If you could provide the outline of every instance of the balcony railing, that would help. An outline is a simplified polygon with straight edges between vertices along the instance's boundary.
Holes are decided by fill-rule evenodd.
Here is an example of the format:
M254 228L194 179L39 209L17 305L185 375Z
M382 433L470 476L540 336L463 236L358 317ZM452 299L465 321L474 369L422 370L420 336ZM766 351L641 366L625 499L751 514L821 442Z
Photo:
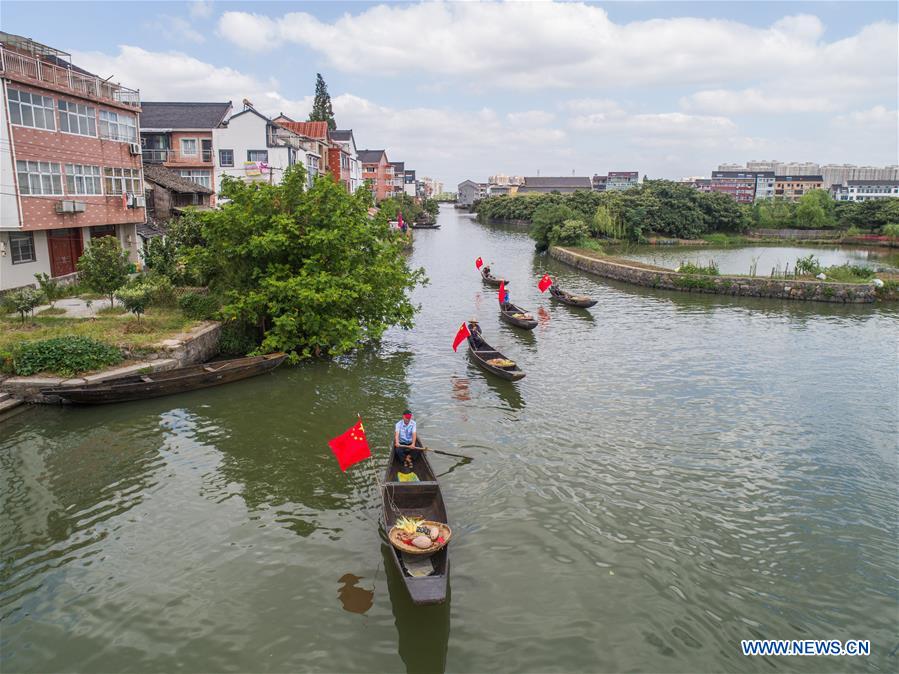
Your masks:
M177 149L158 149L142 148L143 161L149 163L164 163L169 162L186 163L207 163L211 164L213 160L213 155L212 150L202 150L198 153L191 155L187 155L181 154Z
M81 74L72 69L45 62L35 57L17 52L0 46L0 72L24 77L40 82L62 87L82 96L107 100L124 105L140 107L139 91L101 80L97 77Z

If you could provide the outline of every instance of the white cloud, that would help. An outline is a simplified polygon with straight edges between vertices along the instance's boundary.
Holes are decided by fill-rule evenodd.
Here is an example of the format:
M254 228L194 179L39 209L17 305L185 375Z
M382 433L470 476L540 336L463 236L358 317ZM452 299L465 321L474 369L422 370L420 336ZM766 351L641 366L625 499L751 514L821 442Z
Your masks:
M112 56L98 52L72 52L74 63L103 77L112 76L113 80L129 87L140 89L142 100L205 101L233 101L238 104L244 97L250 98L258 108L276 111L282 110L305 116L311 108L311 96L295 101L285 98L279 91L279 83L274 79L261 80L229 67L216 66L179 52L152 52L138 47L125 45L119 47L119 53Z
M891 130L894 137L896 136L899 125L899 112L895 109L891 110L882 105L878 105L866 110L856 111L835 117L833 122L838 126L846 127L859 126L863 126L879 130L887 129Z
M824 27L817 17L807 15L787 16L767 27L756 27L733 21L691 18L667 18L616 24L601 7L580 3L431 2L416 4L379 5L326 22L301 11L276 17L233 11L223 13L218 26L221 36L246 49L260 51L288 44L300 44L322 54L332 67L351 73L394 75L425 73L463 80L468 85L475 84L524 89L580 86L593 89L655 85L712 85L782 79L813 90L818 82L841 86L856 94L894 83L896 75L896 23L873 23L851 37L829 43L823 40Z
M213 12L213 5L212 0L196 0L192 3L191 1L189 10L190 16L196 19L209 18Z
M188 41L197 44L201 44L205 42L205 36L194 28L192 23L181 17L174 17L164 16L163 18L165 27L169 30L174 38Z
M722 113L731 115L772 114L833 111L841 104L825 95L795 95L787 93L766 92L756 87L740 90L732 90L720 89L699 91L681 99L681 105L685 110Z

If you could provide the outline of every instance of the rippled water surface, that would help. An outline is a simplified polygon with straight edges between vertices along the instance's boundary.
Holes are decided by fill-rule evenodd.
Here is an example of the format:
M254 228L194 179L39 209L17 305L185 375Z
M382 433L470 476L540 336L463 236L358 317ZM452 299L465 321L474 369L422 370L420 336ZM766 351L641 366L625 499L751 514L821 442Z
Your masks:
M665 246L634 246L615 253L623 257L674 269L684 262L705 265L714 260L722 274L750 274L754 264L756 275L769 276L773 270L795 269L796 259L814 255L822 267L847 264L866 267L879 271L899 271L899 253L894 249L884 247L874 248L798 245L778 246L734 246L723 248L713 246L693 247Z
M445 208L440 231L417 231L412 262L425 267L432 283L415 294L422 307L415 331L391 331L381 349L332 363L314 363L205 392L102 408L39 408L0 425L0 665L1 671L166 672L580 671L733 672L897 671L897 313L890 308L780 302L670 293L611 284L537 255L521 230L483 225ZM448 457L434 457L456 536L452 545L451 601L443 607L414 609L384 556L376 525L379 506L375 481L393 423L408 404L429 444L473 455L474 463L456 467ZM859 638L873 641L870 658L742 658L738 641L748 638ZM449 346L462 319L479 317L488 340L519 362L528 376L516 385L491 379ZM472 262L479 254L510 280L512 297L540 319L532 334L498 323L494 291L482 287ZM361 412L378 458L341 474L325 443L352 423ZM553 304L533 286L546 270L564 287L599 299L590 311Z

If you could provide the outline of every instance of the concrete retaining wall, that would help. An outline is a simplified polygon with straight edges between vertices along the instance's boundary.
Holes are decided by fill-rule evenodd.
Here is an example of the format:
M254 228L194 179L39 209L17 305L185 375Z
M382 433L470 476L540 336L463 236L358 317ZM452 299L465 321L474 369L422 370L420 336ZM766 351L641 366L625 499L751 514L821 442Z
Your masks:
M551 256L562 262L603 277L647 287L692 292L738 296L843 303L873 303L876 298L875 287L870 284L852 284L776 279L760 277L716 276L685 274L669 271L648 269L627 265L619 260L613 261L594 257L561 247L552 247L549 252Z
M46 396L40 393L41 389L53 386L66 385L75 386L147 372L162 371L205 362L217 354L219 350L219 341L222 327L221 323L208 321L188 332L155 345L153 350L143 350L133 353L126 350L124 354L126 358L139 361L126 366L117 367L81 377L66 378L58 377L9 377L0 381L0 391L4 391L19 399L32 403L59 403L58 396Z

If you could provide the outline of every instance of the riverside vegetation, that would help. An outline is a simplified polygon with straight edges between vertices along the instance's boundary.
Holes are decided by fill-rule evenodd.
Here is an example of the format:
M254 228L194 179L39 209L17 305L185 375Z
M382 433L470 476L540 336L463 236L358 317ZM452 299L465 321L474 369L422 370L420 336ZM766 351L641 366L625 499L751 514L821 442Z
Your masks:
M604 192L579 191L564 195L556 193L493 196L477 201L473 208L482 220L527 221L532 223L532 235L541 251L554 244L593 247L590 240L598 238L642 242L652 235L691 239L719 237L722 241L753 228L766 229L798 228L815 229L845 229L850 234L879 232L886 236L899 236L899 199L859 202L836 202L824 190L811 190L795 202L778 199L759 201L752 205L741 205L725 194L700 192L689 186L666 180L645 180L642 184L629 190Z

